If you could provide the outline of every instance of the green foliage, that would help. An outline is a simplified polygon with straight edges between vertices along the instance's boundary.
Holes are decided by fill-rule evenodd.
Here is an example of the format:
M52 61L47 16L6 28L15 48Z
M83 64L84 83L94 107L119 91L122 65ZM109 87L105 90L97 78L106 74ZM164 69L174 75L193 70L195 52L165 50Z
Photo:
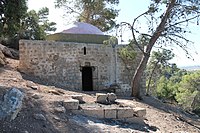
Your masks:
M78 16L77 20L80 20L78 21L89 23L96 26L103 31L107 31L114 27L115 25L116 24L114 19L118 16L118 14L119 10L114 9L113 6L118 4L119 2L119 0L79 0L75 1L71 0L56 0L56 7L64 7L67 9L67 13L72 14L70 13L74 13L78 14Z
M172 64L169 63L169 62L174 56L174 55L170 50L164 49L163 48L162 52L158 51L157 52L153 51L152 54L151 58L148 64L146 72L148 77L147 82L147 88L146 95L149 95L149 93L155 93L155 92L157 81L162 75L164 75L168 77L170 77L171 74L173 69L177 68L176 65Z
M35 10L30 10L32 11L27 12L25 19L23 19L21 24L21 28L19 32L20 39L21 38L30 39L41 40L45 39L47 34L51 31L55 31L56 30L55 25L57 24L53 22L49 22L48 17L49 13L49 9L45 7L45 8L40 9L37 13Z
M184 107L186 109L194 109L200 107L200 102L199 104L193 103L195 98L198 94L200 91L200 71L196 71L196 72L191 73L183 76L181 82L179 84L178 91L175 98L177 99L178 103ZM195 106L191 106L194 104L195 104Z
M200 71L188 72L187 72L183 70L179 70L174 73L173 74L169 79L164 76L161 76L158 81L156 91L156 96L161 99L165 99L169 100L173 99L186 110L194 111L192 110L199 111L200 111Z
M194 24L196 22L199 26L200 6L200 0L151 0L150 4L148 7L148 9L134 18L132 23L122 22L121 25L122 26L130 28L132 35L133 42L136 44L143 54L143 59L142 57L140 63L137 68L137 69L133 75L132 86L132 95L140 99L140 86L139 88L141 78L144 71L147 65L150 56L149 56L152 52L153 47L155 46L159 48L174 46L178 46L183 49L186 53L187 57L189 58L191 57L188 51L188 43L191 43L189 39L186 38L186 33L192 33L187 28L190 24ZM148 38L145 44L147 48L143 49L138 39L137 38L138 36L147 36ZM147 24L148 29L144 30L140 27Z
M124 60L129 61L133 61L135 58L137 54L136 53L134 49L132 49L128 44L128 46L121 48L119 52L120 57Z
M147 74L149 74L153 71L155 73L149 76L153 76L147 79L152 79L151 83L148 81L153 92L152 94L160 99L169 100L167 101L175 102L180 105L186 110L193 110L197 112L200 112L200 71L188 72L184 70L177 68L176 64L170 64L167 62L175 56L168 50L163 50L163 52L157 51L159 52L153 52L149 63L147 69Z
M103 41L103 44L108 45L112 45L112 47L115 47L118 43L118 41L116 37L112 36L110 37L109 38L109 39Z
M26 4L27 0L1 0L0 5L0 30L1 28L0 36L1 36L5 37L10 38L14 37L16 35L20 28L20 22L25 16L27 10L27 6Z
M163 76L159 79L157 87L157 94L158 98L163 98L168 97L168 91L169 93L167 83L168 83L166 78Z
M1 43L10 47L18 49L18 43L19 39L45 39L46 36L49 31L54 31L56 30L54 22L49 22L48 18L47 18L49 14L49 9L47 8L43 8L37 13L36 11L32 10L28 12L27 11L27 6L26 4L27 0L2 0L0 3L0 30L1 28L0 37L0 41Z

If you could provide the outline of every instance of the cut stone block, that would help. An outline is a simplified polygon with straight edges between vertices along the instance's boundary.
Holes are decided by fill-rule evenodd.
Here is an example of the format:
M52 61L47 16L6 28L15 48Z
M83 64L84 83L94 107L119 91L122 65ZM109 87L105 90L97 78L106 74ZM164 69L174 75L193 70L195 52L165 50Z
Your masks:
M133 112L137 115L135 116L141 117L145 117L146 113L146 109L144 108L139 107L135 107L134 109L133 107Z
M81 95L73 95L71 96L73 100L74 99L75 99L79 101L79 103L83 103L83 96Z
M96 93L96 102L99 103L105 103L103 104L108 103L108 99L106 98L108 98L107 94L100 93Z
M111 103L115 103L115 101L117 98L116 94L112 93L108 93L107 95L108 97L108 101Z
M103 117L107 118L111 118L116 119L117 117L117 110L113 108L114 109L110 108L111 109L107 108L105 109L104 110L105 116Z
M134 113L132 108L127 107L125 108L118 108L117 111L117 117L118 119L125 118L129 118L133 117Z
M79 105L79 101L75 99L67 99L69 100L64 100L63 103L64 107L67 109L75 110L78 109Z
M83 111L84 115L85 115L97 118L104 118L104 110L101 108L84 108Z

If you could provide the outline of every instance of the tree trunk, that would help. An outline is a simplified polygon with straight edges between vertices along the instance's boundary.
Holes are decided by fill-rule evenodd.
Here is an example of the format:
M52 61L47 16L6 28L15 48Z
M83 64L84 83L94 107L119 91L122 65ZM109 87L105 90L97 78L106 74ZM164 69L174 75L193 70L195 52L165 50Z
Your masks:
M147 46L145 54L143 54L143 56L139 65L138 66L137 70L136 70L132 80L132 96L140 99L141 98L140 95L140 81L145 68L147 64L148 60L150 56L151 51L158 38L159 38L161 34L164 31L165 27L166 22L167 24L167 19L169 18L171 11L174 6L176 2L176 0L170 0L170 2L163 17L162 18L160 23L156 29L156 30L153 34L150 40L148 46L147 44L146 48ZM133 35L134 37L134 34Z
M143 56L139 65L135 72L135 73L132 80L132 96L135 97L140 98L140 84L141 78L143 74L145 68L147 64L149 57L150 56L144 55Z
M149 80L147 87L146 95L148 96L149 94L150 86L151 80L153 76L153 74L159 62L160 61L157 61L150 75Z

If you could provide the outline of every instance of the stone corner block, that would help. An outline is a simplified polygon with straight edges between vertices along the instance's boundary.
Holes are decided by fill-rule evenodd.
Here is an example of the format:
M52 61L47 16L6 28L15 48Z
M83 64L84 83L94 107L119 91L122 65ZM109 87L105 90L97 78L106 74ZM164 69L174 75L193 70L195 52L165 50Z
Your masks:
M116 94L112 93L108 93L107 96L108 96L108 100L110 103L114 103L117 98Z
M81 103L83 103L83 95L71 95L72 99L76 99L77 100Z
M133 107L133 110L136 115L136 116L141 117L145 117L146 115L146 109L144 108L139 107L135 107L134 109Z
M79 101L75 99L68 99L63 101L63 105L66 109L77 110L79 107Z
M108 97L107 94L101 93L96 93L96 102L99 103L107 103L108 102L108 98L107 100Z

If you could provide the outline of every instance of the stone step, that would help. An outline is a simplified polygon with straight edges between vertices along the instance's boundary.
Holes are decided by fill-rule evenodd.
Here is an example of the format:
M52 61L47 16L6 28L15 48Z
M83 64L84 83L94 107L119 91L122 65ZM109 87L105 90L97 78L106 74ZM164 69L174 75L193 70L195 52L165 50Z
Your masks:
M78 110L79 106L79 101L75 99L66 99L63 101L63 105L66 109L73 110Z
M132 108L135 115L135 116L140 117L145 117L146 115L146 109L144 108L134 106L136 105L132 102L129 101L131 100L127 100L117 99L116 102L118 104L125 106L131 107Z
M121 120L126 122L137 123L144 123L144 114L146 110L143 110L143 108L138 108L124 107L120 107L116 105L114 106L115 105L106 106L108 105L101 106L97 104L93 104L89 105L80 105L80 110L75 110L73 111L77 114L80 114L97 118L104 118L108 119Z

